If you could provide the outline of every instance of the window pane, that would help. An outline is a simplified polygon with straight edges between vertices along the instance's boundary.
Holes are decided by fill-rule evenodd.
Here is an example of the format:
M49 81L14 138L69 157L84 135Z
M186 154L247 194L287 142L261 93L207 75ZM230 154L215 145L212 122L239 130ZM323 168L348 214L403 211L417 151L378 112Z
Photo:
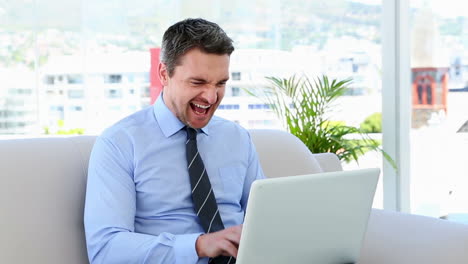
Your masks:
M29 134L35 132L37 120L36 87L36 76L35 72L36 62L35 27L35 22L34 5L20 1L7 1L0 5L0 50L0 134Z
M413 107L412 111L411 152L412 169L411 174L411 206L413 213L468 222L468 196L466 191L468 187L467 174L468 168L465 151L468 144L468 133L463 129L468 119L468 38L468 17L464 10L456 7L456 2L446 0L420 1L412 0L412 31L411 48L412 82L411 87Z
M9 27L8 32L0 31L0 37L27 43L21 63L31 77L26 79L31 83L15 88L39 90L38 100L22 105L29 107L39 104L39 108L27 110L37 127L49 133L63 129L83 128L85 134L97 134L118 120L150 104L150 48L160 47L162 36L167 27L175 22L188 17L202 17L218 23L233 38L236 49L231 57L230 76L222 106L216 114L234 121L247 128L269 128L286 129L271 107L261 100L251 96L244 90L257 91L261 95L269 83L265 77L272 76L281 78L305 74L312 79L325 74L331 78L353 79L344 96L340 97L327 115L331 123L339 123L358 128L367 117L381 112L381 46L380 21L382 16L381 1L333 0L249 0L229 1L207 0L196 1L180 0L136 0L132 1L114 0L79 0L67 1L47 0L35 1L36 5L28 5L8 1L8 8L0 16L0 20L7 20ZM381 167L381 154L372 151L362 157L359 164L345 164L346 169L361 167ZM10 54L10 49L19 46L0 41L0 54ZM375 206L381 207L381 192L377 193ZM20 72L11 66L2 64L3 68ZM379 130L372 136L380 139ZM374 123L380 124L378 117ZM11 112L2 112L3 116Z

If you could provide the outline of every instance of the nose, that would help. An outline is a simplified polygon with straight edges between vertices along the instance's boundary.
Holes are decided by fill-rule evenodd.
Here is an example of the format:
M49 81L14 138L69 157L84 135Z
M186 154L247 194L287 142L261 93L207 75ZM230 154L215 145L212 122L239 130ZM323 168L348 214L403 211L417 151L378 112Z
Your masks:
M209 104L213 104L217 101L218 95L218 90L217 88L212 86L207 86L203 93L203 99Z

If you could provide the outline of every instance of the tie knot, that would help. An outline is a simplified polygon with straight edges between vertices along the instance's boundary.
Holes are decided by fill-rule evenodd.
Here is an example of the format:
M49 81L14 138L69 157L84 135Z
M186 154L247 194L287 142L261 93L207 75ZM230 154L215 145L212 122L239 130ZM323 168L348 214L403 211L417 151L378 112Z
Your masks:
M190 140L196 140L197 130L196 130L193 128L186 126L187 134L187 138Z

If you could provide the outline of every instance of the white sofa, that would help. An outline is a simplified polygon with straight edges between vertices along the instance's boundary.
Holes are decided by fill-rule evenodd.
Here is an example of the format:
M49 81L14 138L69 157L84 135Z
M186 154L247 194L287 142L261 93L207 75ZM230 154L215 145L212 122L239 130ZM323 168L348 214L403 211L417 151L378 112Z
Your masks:
M83 228L83 212L88 159L95 137L89 136L79 136L64 138L48 138L0 140L0 161L1 173L0 196L0 263L74 264L79 263L88 263ZM468 225L425 217L378 210L373 210L370 219L361 254L360 264L437 264L468 263ZM285 132L273 130L252 130L251 135L258 151L263 168L267 176L274 177L326 171L341 170L341 164L334 154L311 154L305 146L295 137Z

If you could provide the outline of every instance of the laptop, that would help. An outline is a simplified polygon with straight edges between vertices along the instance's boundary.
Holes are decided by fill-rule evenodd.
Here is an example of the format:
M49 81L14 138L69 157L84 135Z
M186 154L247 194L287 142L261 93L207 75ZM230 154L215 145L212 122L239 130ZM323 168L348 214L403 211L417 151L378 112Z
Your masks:
M293 263L298 264L341 264L357 262L365 233L380 172L378 168L357 170L332 172L267 179L255 181L251 187L236 264L256 264L260 263L277 264Z

